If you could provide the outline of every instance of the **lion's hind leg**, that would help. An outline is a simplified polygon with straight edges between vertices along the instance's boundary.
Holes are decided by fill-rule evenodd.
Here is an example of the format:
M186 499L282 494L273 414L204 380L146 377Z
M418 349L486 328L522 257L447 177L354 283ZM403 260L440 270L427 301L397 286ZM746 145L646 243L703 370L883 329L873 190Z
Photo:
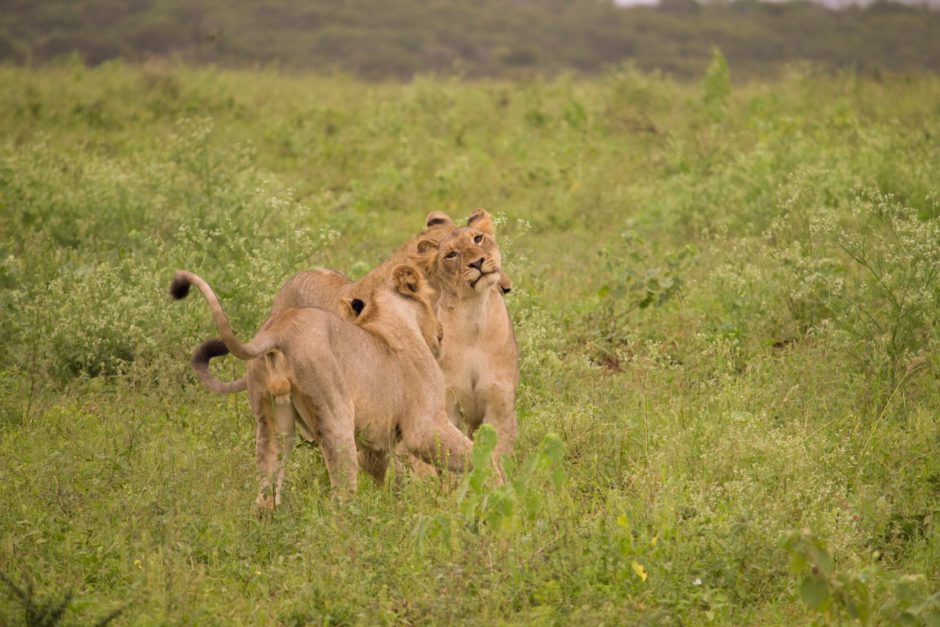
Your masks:
M275 506L275 479L277 472L276 464L277 458L277 435L276 422L270 405L264 397L263 391L250 389L251 395L251 402L256 418L256 464L259 481L259 491L256 501L257 505L263 509L273 510Z
M289 377L289 367L282 352L277 349L264 354L268 372L267 387L267 401L270 405L276 436L274 446L276 457L275 463L274 500L275 507L281 504L283 481L290 454L296 442L295 425L296 414L291 402L291 392L292 388Z
M287 403L279 402L275 399L273 405L274 419L277 437L277 453L276 466L277 470L275 488L275 507L281 504L283 482L289 457L296 443L295 422L295 411L288 398Z
M325 392L328 387L319 387L320 392L315 399L306 394L294 392L293 399L303 419L316 417L318 439L332 487L338 493L355 492L357 485L358 462L355 438L355 419L353 407L343 394L334 392Z
M291 386L289 376L289 368L284 355L280 350L273 350L266 353L264 357L267 370L266 391L275 404L290 404Z
M289 457L296 442L295 426L296 414L291 402L291 386L283 356L279 351L271 351L277 355L266 355L263 361L257 360L249 365L249 385L250 401L256 417L256 460L260 483L259 493L256 502L263 509L273 509L281 504L284 478Z
M258 471L261 484L257 501L258 505L266 509L273 509L281 504L284 478L288 461L296 440L294 407L289 403L277 403L270 397L261 401L260 410L257 414L258 422L256 436L256 451Z

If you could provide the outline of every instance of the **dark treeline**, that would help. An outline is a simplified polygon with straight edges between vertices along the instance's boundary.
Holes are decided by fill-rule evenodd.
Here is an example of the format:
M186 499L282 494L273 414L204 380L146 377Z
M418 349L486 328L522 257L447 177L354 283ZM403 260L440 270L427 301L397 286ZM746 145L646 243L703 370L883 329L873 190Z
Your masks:
M229 0L0 0L0 61L37 64L76 52L92 65L116 58L138 61L169 56L189 62L243 66L276 63L283 67L347 72L370 78L407 77L420 72L460 73L469 76L511 76L562 71L590 72L630 60L645 70L657 69L680 76L698 75L706 62L712 45L721 48L738 75L761 76L788 62L805 60L837 68L848 67L864 72L940 69L940 12L880 2L867 9L832 11L812 3L764 4L751 0L703 6L691 0L667 0L656 8L619 9L600 0L355 0L267 0L263 2Z

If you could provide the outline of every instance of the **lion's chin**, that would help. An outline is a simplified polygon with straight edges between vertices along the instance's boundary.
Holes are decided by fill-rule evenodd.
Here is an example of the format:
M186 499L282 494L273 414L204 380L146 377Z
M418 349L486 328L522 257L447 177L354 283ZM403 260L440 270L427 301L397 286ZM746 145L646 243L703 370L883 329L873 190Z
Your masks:
M488 272L481 273L477 278L470 282L470 287L478 291L483 288L491 286L499 277L499 269Z

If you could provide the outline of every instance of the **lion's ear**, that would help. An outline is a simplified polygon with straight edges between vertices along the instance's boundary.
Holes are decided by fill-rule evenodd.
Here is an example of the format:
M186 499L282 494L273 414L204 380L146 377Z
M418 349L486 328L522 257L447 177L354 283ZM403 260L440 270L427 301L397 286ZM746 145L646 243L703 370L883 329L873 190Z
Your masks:
M492 217L487 211L481 208L479 208L474 210L468 219L467 226L475 228L489 235L494 236L494 227Z
M427 271L433 266L437 258L439 242L430 238L421 238L415 245L415 251L409 255L410 261L421 269Z
M416 250L417 254L424 256L432 253L437 250L439 243L433 239L423 238L416 243Z
M403 264L396 267L393 271L392 275L394 284L397 290L402 294L406 296L413 297L420 295L425 291L426 287L425 279L419 270L414 266L407 264Z
M344 306L344 313L349 320L356 321L360 321L366 317L362 314L367 308L367 303L361 299L353 297L354 298L343 298L342 302Z
M434 211L427 215L425 226L426 228L430 228L438 226L446 226L455 227L456 225L452 218L446 214L440 211Z

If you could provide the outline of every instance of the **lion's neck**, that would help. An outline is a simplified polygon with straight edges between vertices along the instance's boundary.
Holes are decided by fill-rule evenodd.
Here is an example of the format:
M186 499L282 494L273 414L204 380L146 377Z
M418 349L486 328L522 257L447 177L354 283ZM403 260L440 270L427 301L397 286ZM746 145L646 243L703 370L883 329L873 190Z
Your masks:
M495 288L472 294L469 298L462 298L456 293L449 291L443 291L438 306L438 315L445 328L445 337L448 329L460 329L462 333L468 333L477 337L492 333L493 329L499 326L499 315L506 309Z
M410 365L423 375L425 380L431 381L433 376L440 373L436 361L421 332L420 326L417 320L408 312L396 316L383 323L365 327L375 338L381 342L390 353L394 353L397 359ZM395 321L391 325L389 321Z

